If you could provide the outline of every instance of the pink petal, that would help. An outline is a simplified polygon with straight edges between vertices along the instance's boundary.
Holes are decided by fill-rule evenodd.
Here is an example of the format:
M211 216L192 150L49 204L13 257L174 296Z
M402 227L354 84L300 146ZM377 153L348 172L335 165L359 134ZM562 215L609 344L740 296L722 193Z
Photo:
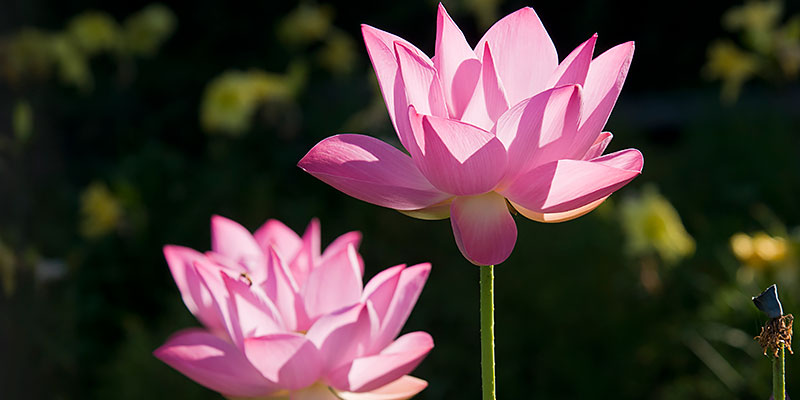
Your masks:
M503 181L503 186L510 184L520 175L542 164L564 158L578 158L586 152L597 136L580 136L577 131L581 108L581 90L579 85L571 85L548 90L519 103L506 112L497 122L496 131L497 138L507 147L508 157L507 173Z
M374 390L393 382L410 372L416 367L433 347L433 341L429 334L422 332L411 332L399 338L379 354L372 356L357 358L351 363L338 368L328 375L327 381L333 387L339 390L361 392Z
M408 104L412 105L423 113L445 118L449 116L442 86L437 72L430 60L400 42L395 42L395 49L400 71L405 88ZM407 147L409 151L413 154L412 149Z
M594 143L584 155L581 159L584 160L590 160L601 156L605 150L612 140L613 136L610 132L601 132L598 136Z
M431 267L430 263L423 263L406 268L404 264L390 268L373 277L364 289L363 299L372 304L380 321L380 329L373 341L371 351L379 351L389 344L398 335L417 301L430 273Z
M212 242L212 250L237 262L256 258L263 257L263 253L260 247L248 230L236 222L221 216L215 215L211 219Z
M257 286L252 286L249 282L241 280L235 280L223 273L222 279L228 292L228 304L231 320L231 325L234 329L233 339L235 344L241 344L243 339L285 331L282 317L274 304L264 296L260 296L250 288L257 290Z
M577 209L606 197L626 184L641 173L643 158L639 150L629 149L607 155L590 161L574 160L560 160L545 164L520 177L506 190L502 192L509 200L529 210L539 213L561 213Z
M309 317L313 320L320 316L356 303L360 300L363 287L361 274L360 261L354 247L350 245L347 250L339 253L337 257L333 257L327 260L325 264L319 266L312 271L303 290L303 300Z
M607 121L621 90L628 72L634 51L634 42L627 42L619 45L603 53L592 61L586 79L586 83L584 87L584 111L581 121L580 129L588 135L595 136L600 133Z
M506 200L495 192L491 192L479 196L457 197L451 205L451 223L458 248L467 260L478 265L496 265L506 260L513 250L517 236L517 231L515 223L507 208Z
M267 278L261 285L267 298L271 300L278 310L287 330L299 331L298 324L297 308L303 308L299 295L299 289L291 273L274 248L269 248L267 262Z
M406 269L406 264L401 264L386 269L375 275L366 285L363 291L362 298L362 302L371 301L377 313L379 319L383 320L394 296L402 271Z
M267 254L268 248L274 248L277 254L290 261L299 250L302 244L300 237L291 229L280 221L274 219L270 219L257 230L253 235L256 241L264 254Z
M346 251L348 247L352 245L357 251L362 237L361 232L353 231L340 236L326 248L322 255L320 264L324 264L326 260L333 257L337 257L340 252ZM359 262L361 275L363 276L364 272L364 263L361 255L356 252Z
M159 359L198 383L202 385L227 396L252 397L268 395L279 388L276 384L267 380L233 345L207 332L197 329L188 329L179 332L174 335L163 345L154 351L154 355Z
M225 324L221 319L215 303L210 293L196 272L193 262L206 259L204 255L192 249L180 246L166 245L163 251L171 272L181 294L183 300L190 312L209 329L215 331L224 330Z
M319 261L321 249L321 231L319 219L314 218L310 222L303 235L301 248L296 254L295 258L291 260L288 266L298 286L302 290L308 277Z
M592 211L605 201L609 197L605 197L586 205L569 211L557 213L540 213L529 210L515 203L510 201L512 205L520 214L534 221L546 223L559 223L574 219L584 215Z
M428 386L428 383L423 380L409 375L406 375L395 381L371 391L359 393L347 392L337 392L337 396L343 400L404 400L412 398Z
M319 353L314 344L301 334L291 333L277 333L255 338L246 339L244 345L244 351L248 359L261 373L266 378L276 382L283 388L293 390L302 388L310 385L319 379L322 369L322 365Z
M402 38L367 25L362 25L362 32L368 52L374 68L389 114L402 145L407 149L413 148L413 137L409 124L407 111L409 102L406 98L405 87L399 68L394 46L395 42L402 43L406 49L411 49L419 58L427 59L424 53Z
M500 116L509 108L509 104L504 86L497 73L491 51L491 46L487 43L484 48L480 78L474 93L461 119L464 122L470 123L486 130L491 130Z
M230 271L221 268L207 260L197 260L194 264L195 270L200 280L208 291L212 299L212 304L218 316L219 320L223 322L225 331L233 343L238 346L242 345L244 337L244 331L240 321L233 296L226 284L226 280L234 280L241 279L246 282L246 277L238 274L231 276Z
M493 25L486 33L475 48L475 52L480 58L484 53L484 47L487 42L491 43L495 64L500 78L505 86L509 104L513 105L545 89L547 81L558 65L558 58L555 47L533 8L525 7L505 17Z
M433 62L442 83L450 118L460 119L472 95L477 83L481 68L481 63L465 39L463 34L447 13L444 7L440 2L438 11L435 56Z
M575 84L584 85L593 54L594 48L597 38L595 33L592 37L574 49L558 66L548 82L547 87L556 87L566 85Z
M377 324L377 321L373 321L370 317L368 308L363 304L358 303L352 306L326 315L317 320L307 332L306 337L313 342L319 350L324 373L351 361L355 358L362 356L368 351L368 347L373 330L373 324Z
M326 248L322 254L323 259L332 255L336 254L345 249L352 244L357 251L362 239L362 234L357 231L352 231L342 235L338 237L332 242Z
M409 114L415 134L424 138L423 152L415 161L422 172L433 185L444 192L459 195L468 195L484 193L493 189L505 172L506 160L505 148L492 134L476 127L454 120L419 114L410 106Z
M424 208L442 201L449 197L432 186L420 172L410 157L391 146L377 139L362 135L347 134L333 136L323 140L313 148L309 152L298 164L302 169L335 188L349 195L370 203L385 207L401 210L411 210Z

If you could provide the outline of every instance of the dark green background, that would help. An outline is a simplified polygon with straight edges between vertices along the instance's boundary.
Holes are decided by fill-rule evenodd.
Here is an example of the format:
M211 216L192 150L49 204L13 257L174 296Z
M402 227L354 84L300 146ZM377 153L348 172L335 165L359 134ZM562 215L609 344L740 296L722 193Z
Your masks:
M353 73L337 77L312 64L307 85L296 101L300 126L289 135L274 124L259 121L241 138L205 134L199 124L198 109L205 84L225 70L257 68L282 73L291 61L314 49L294 50L278 42L275 26L297 3L200 1L167 3L177 16L177 30L154 58L137 60L134 81L120 85L114 60L105 56L92 61L95 89L85 94L52 81L15 87L0 82L0 135L11 138L10 110L20 97L29 100L36 116L34 135L22 149L0 151L0 237L20 254L31 248L42 257L64 260L69 269L63 280L38 284L31 269L20 265L14 295L0 297L0 399L219 399L150 355L174 331L197 323L183 306L160 250L164 244L182 244L201 250L209 249L209 216L220 213L254 230L268 218L277 218L300 232L313 216L322 219L324 245L350 229L364 232L362 249L368 277L396 263L432 262L433 273L405 329L430 331L437 345L414 374L431 382L418 399L478 399L479 392L478 269L464 260L454 244L449 221L421 221L350 198L300 171L295 163L320 139L339 132L350 116L367 107L372 98L371 67L360 39L359 24L366 23L402 36L432 55L436 15L436 3L361 1L331 3L337 13L333 24L356 39L358 62ZM698 246L695 255L673 267L661 269L662 291L650 294L640 284L638 262L623 252L624 238L616 212L596 213L564 224L544 225L518 217L519 238L513 255L496 269L498 396L505 399L767 399L771 369L755 343L725 336L729 326L754 337L765 318L749 305L749 296L778 279L786 311L798 311L800 296L793 274L761 274L748 286L736 282L737 263L727 245L735 232L765 229L758 210L767 207L786 227L800 226L800 91L797 84L748 83L736 105L721 105L718 84L701 79L708 44L716 37L731 36L720 27L720 15L733 4L724 0L678 2L615 1L533 2L562 56L597 31L599 52L627 40L636 40L636 52L628 79L607 128L616 134L609 151L635 146L645 154L644 174L613 197L619 199L647 183L655 183L677 209ZM70 17L90 8L107 11L120 21L149 2L7 0L0 4L0 34L11 34L26 26L60 30ZM134 187L137 212L131 227L90 241L79 234L81 192L91 181ZM698 336L742 376L738 385L726 385L696 353ZM483 32L464 9L450 12L473 44ZM800 394L798 356L788 358L789 392ZM394 136L387 118L376 131L362 132L385 139ZM529 3L509 1L500 6L501 16ZM796 1L787 10L798 13Z

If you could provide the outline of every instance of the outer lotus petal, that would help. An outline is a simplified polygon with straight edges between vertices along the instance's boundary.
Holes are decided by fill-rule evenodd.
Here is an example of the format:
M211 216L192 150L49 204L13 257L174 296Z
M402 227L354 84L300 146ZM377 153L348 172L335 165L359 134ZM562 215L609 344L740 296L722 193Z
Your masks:
M346 392L337 392L337 396L343 400L405 400L411 398L426 388L428 384L425 380L406 375L399 379L377 389L367 392L360 393Z
M584 160L590 160L601 156L605 150L612 140L613 136L610 132L601 132L597 138L594 143L584 155L581 159Z
M255 258L263 257L263 253L260 247L248 230L238 223L227 218L216 215L211 219L212 243L212 249L213 251L238 262Z
M505 86L509 104L513 105L545 89L547 81L558 65L558 58L555 47L533 8L525 7L505 17L493 25L486 33L475 48L475 52L480 58L484 53L484 47L487 42L492 44L492 50L498 74Z
M573 210L557 213L538 213L527 209L513 202L510 202L517 211L524 216L535 221L546 223L556 223L563 222L577 218L590 212L596 208L609 197L605 197Z
M407 111L409 102L406 98L406 89L399 68L394 47L395 42L402 43L405 48L413 51L416 56L432 64L425 54L410 43L399 37L367 25L362 25L362 32L369 55L376 73L381 90L391 119L401 142L406 149L412 148L413 138L409 124Z
M338 237L330 244L326 248L322 254L323 259L331 256L336 254L345 249L352 244L355 249L358 250L360 243L362 239L362 234L357 231L352 231L342 235Z
M181 294L183 300L190 312L211 331L225 330L225 324L221 319L215 301L197 273L193 262L206 259L204 255L192 249L179 246L168 245L164 247L163 251L173 277Z
M409 105L412 105L423 113L444 118L449 117L441 82L437 71L427 58L422 58L413 50L399 42L395 42L395 51L406 92L406 97ZM414 156L415 150L413 145L405 148ZM416 141L419 142L419 136Z
M391 146L377 139L362 135L347 134L330 137L317 144L298 164L302 169L339 190L358 199L381 206L401 210L413 210L427 207L445 200L450 196L433 187L420 172L410 157Z
M244 343L244 352L247 357L263 376L272 381L276 382L283 388L293 390L302 388L310 385L319 379L322 371L322 364L318 350L311 341L301 334L291 333L277 333L259 337L246 339Z
M364 291L364 299L372 304L380 321L380 329L372 344L371 351L379 351L387 345L398 335L417 301L430 273L431 267L430 263L422 263L406 268L402 265L394 267L375 276L367 285Z
M540 166L520 177L506 190L502 192L509 200L531 211L541 213L560 213L575 210L606 197L626 184L640 174L643 166L643 158L639 150L629 149L607 155L590 161L574 160L559 160Z
M493 191L479 196L463 197L456 198L451 205L451 223L458 248L467 260L478 265L496 265L506 260L513 250L517 236L517 229L513 218L509 212L504 198Z
M603 129L615 104L623 85L628 72L634 51L634 42L628 42L619 45L605 52L592 61L586 79L586 83L584 87L584 113L581 119L581 131L586 131L587 135L595 136Z
M400 264L386 269L375 275L366 285L362 294L362 302L371 301L380 320L383 320L388 310L394 296L402 271L406 268L406 264Z
M198 383L213 390L228 396L253 397L266 395L279 388L276 384L266 379L247 359L242 353L231 344L210 333L197 329L188 329L179 332L174 335L163 345L154 351L154 355L159 359Z
M497 73L491 51L491 46L487 43L484 47L484 51L480 77L477 86L461 120L475 125L486 130L491 130L500 116L509 108L506 92L503 84Z
M436 43L433 63L442 83L450 118L460 119L475 89L481 69L481 63L465 39L463 34L447 13L444 7L440 2L438 11Z
M267 298L270 299L279 311L286 329L294 331L299 330L298 326L297 309L303 307L299 294L299 289L291 273L288 268L278 255L276 249L272 248L268 248L267 269L267 278L261 285Z
M297 284L301 291L304 286L306 281L312 270L318 263L320 259L321 245L321 231L319 219L313 218L310 222L303 235L301 248L297 253L294 259L292 259L288 266Z
M577 130L581 107L581 89L577 84L548 90L515 105L498 120L496 128L496 136L506 147L508 154L508 165L506 175L501 186L507 186L519 176L542 164L564 158L578 158L583 155L597 136L582 136L577 134Z
M462 122L433 116L418 114L412 105L409 111L412 127L418 136L424 137L423 153L414 160L427 179L437 188L445 192L457 195L471 195L484 193L493 189L505 173L506 153L502 143L492 134L476 127Z
M333 387L338 390L361 392L374 390L386 385L400 378L414 369L433 347L433 341L429 334L422 332L411 332L399 338L377 355L359 358L350 363L338 368L328 375L327 381Z
M373 324L378 324L370 316L368 308L363 304L358 303L352 306L323 316L312 325L306 336L319 349L324 373L351 361L355 358L362 356L367 353L370 339L373 332Z
M333 257L337 257L340 252L346 251L348 247L352 245L357 251L362 237L361 232L353 231L340 236L326 248L322 255L320 264L325 264L327 260ZM356 253L359 263L361 275L363 276L364 272L364 261L360 254Z
M328 259L324 265L320 265L312 271L303 290L303 299L309 317L313 320L320 316L356 303L360 300L363 287L362 285L361 266L360 261L354 247L350 245L347 250L341 252L335 257Z
M269 248L273 248L284 260L292 260L302 245L302 240L295 232L280 221L274 219L270 219L255 232L253 236L264 254L267 254Z
M556 87L565 85L576 84L584 85L592 58L595 45L597 38L596 32L592 37L574 49L558 66L548 82L547 87Z
M267 298L259 295L252 290L258 287L240 280L235 280L225 274L221 274L224 283L229 295L228 302L232 325L237 330L236 335L232 335L235 344L240 344L243 339L286 331L281 315L275 305Z
M397 210L400 212L411 217L426 220L438 220L450 218L450 203L452 202L452 198L449 199L428 207L416 210Z
M235 345L241 346L244 338L244 332L239 320L237 311L235 307L233 298L226 285L226 278L243 279L247 279L238 275L231 276L229 272L206 260L199 260L194 263L195 270L198 276L213 300L212 304L218 315L219 320L223 322L225 331Z

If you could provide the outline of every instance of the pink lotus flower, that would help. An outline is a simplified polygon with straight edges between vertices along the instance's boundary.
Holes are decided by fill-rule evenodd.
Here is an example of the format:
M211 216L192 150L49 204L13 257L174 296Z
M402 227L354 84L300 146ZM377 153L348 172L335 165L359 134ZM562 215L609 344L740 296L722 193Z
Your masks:
M473 50L440 4L434 57L430 59L412 44L392 34L364 25L361 30L392 121L407 154L373 137L343 133L320 141L298 164L301 168L328 184L356 198L424 219L450 218L457 245L465 258L478 265L499 264L511 254L518 234L510 208L531 219L542 222L558 222L576 218L594 209L608 196L640 174L644 162L641 153L633 148L602 156L613 135L602 131L624 82L634 50L633 42L621 44L592 59L596 34L578 47L559 63L555 48L533 8L524 8L507 16L491 27Z
M164 249L164 254L187 307L207 329L192 328L178 332L154 352L155 356L193 380L228 397L297 400L393 400L408 399L427 387L427 382L408 375L433 347L432 337L424 332L412 332L395 339L412 310L430 272L430 264L400 265L384 270L362 287L363 263L356 250L361 238L357 231L342 235L320 254L320 224L314 219L301 238L279 221L270 220L252 235L243 226L216 215L212 220L212 251L203 254L188 248L168 245Z

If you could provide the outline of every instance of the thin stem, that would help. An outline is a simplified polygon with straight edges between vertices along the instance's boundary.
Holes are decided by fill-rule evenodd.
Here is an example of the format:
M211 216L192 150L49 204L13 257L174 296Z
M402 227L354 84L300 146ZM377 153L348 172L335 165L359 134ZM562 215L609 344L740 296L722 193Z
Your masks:
M495 368L494 345L494 297L493 270L494 266L480 266L480 278L481 294L480 298L481 320L481 356L482 378L482 386L483 400L495 400Z
M780 343L779 354L778 358L773 358L773 394L774 400L786 400L785 387L785 346Z

